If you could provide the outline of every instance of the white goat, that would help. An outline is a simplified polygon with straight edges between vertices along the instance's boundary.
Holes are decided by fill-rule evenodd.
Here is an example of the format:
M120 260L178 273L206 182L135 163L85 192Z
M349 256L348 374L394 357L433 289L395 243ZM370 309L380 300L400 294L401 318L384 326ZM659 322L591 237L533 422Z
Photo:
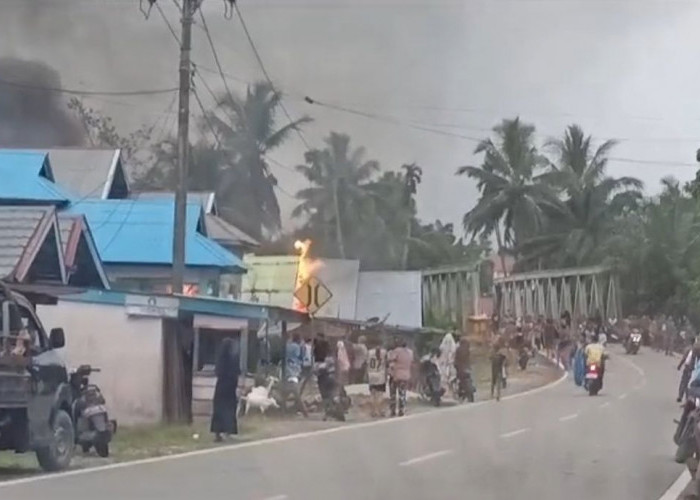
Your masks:
M280 408L276 400L270 396L271 387L279 380L271 375L268 379L267 386L256 386L246 395L241 397L241 400L239 404L239 414L240 412L240 405L245 401L246 405L245 414L246 416L251 408L252 407L258 408L264 416L265 411L271 407Z

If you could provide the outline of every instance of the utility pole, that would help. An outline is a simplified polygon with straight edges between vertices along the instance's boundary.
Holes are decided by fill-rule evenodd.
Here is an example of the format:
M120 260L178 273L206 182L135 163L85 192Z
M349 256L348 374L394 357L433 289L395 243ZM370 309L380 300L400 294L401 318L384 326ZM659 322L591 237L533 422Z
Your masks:
M174 223L172 293L182 293L183 289L185 266L186 217L189 159L189 107L192 72L191 59L191 31L194 14L202 0L182 0L181 17L181 39L179 73L179 93L178 116L177 149L177 185L175 195L175 204Z

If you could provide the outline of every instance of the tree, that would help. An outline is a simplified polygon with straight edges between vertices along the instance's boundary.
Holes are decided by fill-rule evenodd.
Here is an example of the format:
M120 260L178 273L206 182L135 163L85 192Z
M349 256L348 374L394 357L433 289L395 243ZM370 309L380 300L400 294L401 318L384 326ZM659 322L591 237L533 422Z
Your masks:
M80 98L74 97L68 101L68 108L73 111L82 125L88 143L93 147L98 147L120 149L121 155L124 162L134 173L148 161L147 153L151 139L152 130L142 127L124 136L118 131L111 118L88 106Z
M314 222L322 226L326 235L330 237L328 229L332 226L338 257L345 259L348 255L345 244L346 229L358 223L358 216L367 210L368 193L367 184L379 169L379 163L374 160L365 160L365 149L361 147L352 150L350 146L350 136L332 132L325 140L326 148L308 151L305 155L306 164L297 166L297 170L311 183L311 187L300 190L296 195L301 202L292 213L293 218L306 214Z
M410 214L406 223L406 230L401 259L401 269L406 269L408 264L409 248L409 243L411 236L412 220L416 213L416 209L414 197L417 192L417 186L421 183L423 171L416 163L405 164L401 167L404 172L404 202L406 207Z
M274 190L277 180L270 170L266 155L283 144L295 130L299 129L302 125L312 120L307 116L277 128L276 115L281 103L282 94L266 82L258 82L249 86L243 99L226 93L219 97L217 112L208 113L207 118L212 125L223 149L235 153L235 158L229 155L227 164L222 168L218 191L222 203L243 214L250 222L247 228L253 236L260 238L264 232L275 233L279 231L281 226L279 205Z
M473 236L480 234L489 235L495 232L499 255L505 270L505 259L506 245L513 249L543 226L544 218L543 207L557 202L554 192L547 183L541 181L538 175L546 164L544 159L538 152L534 144L535 126L522 123L519 118L507 119L492 129L496 138L482 140L475 149L475 154L484 154L482 166L461 166L457 171L457 175L465 175L477 181L480 197L475 207L466 213L463 219L465 230Z
M592 136L586 136L578 125L570 125L561 139L552 139L546 143L555 157L548 172L539 178L565 196L563 202L549 204L545 209L546 221L542 233L523 243L522 251L527 255L526 260L530 262L548 260L549 267L576 266L601 262L605 254L601 252L607 238L614 234L616 222L625 210L635 206L641 197L642 181L629 177L614 178L606 175L608 155L617 142L609 139L594 149Z

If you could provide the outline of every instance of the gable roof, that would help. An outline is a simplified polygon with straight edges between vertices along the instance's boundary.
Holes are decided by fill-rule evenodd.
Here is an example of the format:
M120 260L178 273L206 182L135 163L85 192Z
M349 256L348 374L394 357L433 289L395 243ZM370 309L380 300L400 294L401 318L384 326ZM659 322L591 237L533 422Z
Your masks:
M51 282L66 283L65 265L56 215L54 207L31 207L1 206L0 211L0 279L22 283L33 282Z
M205 216L208 236L224 246L243 246L251 248L260 246L259 241L232 224L217 215L207 213Z
M84 215L78 214L58 213L58 221L67 272L67 281L69 285L78 286L89 286L110 289L109 282L98 253L96 244Z
M66 204L70 198L69 194L53 182L53 172L47 154L7 150L0 150L0 197L0 203L27 204L37 205L42 204Z
M64 186L80 197L91 197L103 199L112 198L124 198L128 196L128 181L124 172L119 149L54 148L46 150L53 169L56 182Z
M245 246L250 248L260 246L260 242L239 228L220 217L218 215L214 192L204 191L189 191L187 197L188 203L200 203L205 213L206 231L207 236L224 246L229 247ZM175 194L170 191L143 191L145 192L132 193L131 197L135 199L144 200L166 200L170 201L174 200Z
M170 200L95 200L85 199L69 207L67 213L85 215L93 234L101 260L105 263L165 265L172 265L172 248L174 221L174 202ZM240 272L244 271L245 267L242 261L215 242L207 238L202 209L198 203L191 203L187 206L186 265L228 269Z
M215 199L215 193L211 191L188 191L187 196L187 202L197 202L201 204L206 214L217 214L217 209ZM143 191L130 194L131 198L143 200L169 200L174 199L175 193L171 191Z

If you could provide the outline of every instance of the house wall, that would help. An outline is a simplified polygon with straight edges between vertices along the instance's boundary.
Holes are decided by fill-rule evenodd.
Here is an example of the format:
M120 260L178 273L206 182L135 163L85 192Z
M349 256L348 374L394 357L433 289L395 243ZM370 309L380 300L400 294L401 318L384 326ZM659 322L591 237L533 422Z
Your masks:
M127 316L124 306L60 301L56 306L38 306L38 313L45 328L63 327L66 335L66 346L62 351L69 369L82 364L90 364L99 368L101 372L92 375L92 381L99 385L106 398L111 417L117 419L119 424L128 425L161 422L163 414L163 371L162 322L161 318Z
M144 266L113 264L103 264L113 289L118 290L131 291L156 292L165 293L172 280L172 270L170 266ZM201 295L207 295L207 288L210 283L214 284L214 295L218 296L221 275L218 270L205 268L189 268L185 269L184 282L188 284L199 284Z

